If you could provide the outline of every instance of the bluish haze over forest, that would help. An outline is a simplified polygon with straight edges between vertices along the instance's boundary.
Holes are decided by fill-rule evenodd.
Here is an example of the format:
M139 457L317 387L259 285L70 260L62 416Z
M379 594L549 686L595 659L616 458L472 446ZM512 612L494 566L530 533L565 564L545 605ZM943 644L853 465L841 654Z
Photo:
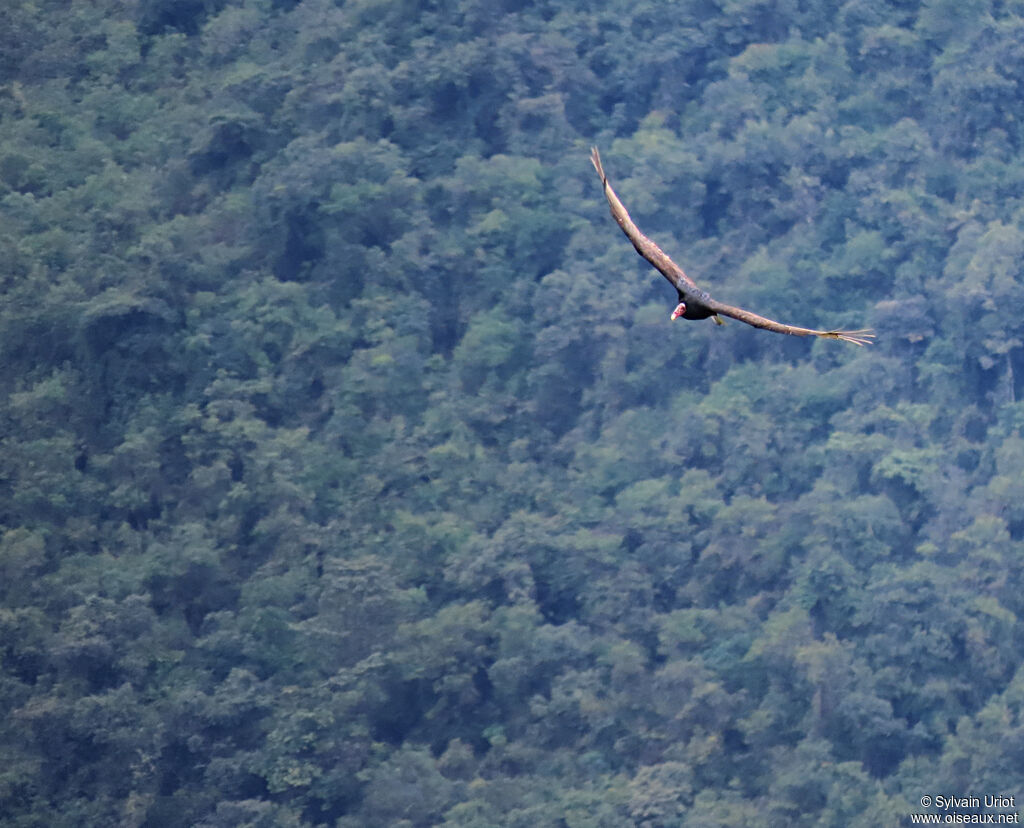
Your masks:
M0 818L2 828L246 826L610 828L614 826L892 826L906 824L924 795L1024 794L1024 285L1024 3L977 0L610 0L598 2L335 0L5 0L0 10ZM778 336L733 323L668 322L676 295L635 253L610 218L587 153L593 143L635 220L716 297L796 325L876 329L872 348Z

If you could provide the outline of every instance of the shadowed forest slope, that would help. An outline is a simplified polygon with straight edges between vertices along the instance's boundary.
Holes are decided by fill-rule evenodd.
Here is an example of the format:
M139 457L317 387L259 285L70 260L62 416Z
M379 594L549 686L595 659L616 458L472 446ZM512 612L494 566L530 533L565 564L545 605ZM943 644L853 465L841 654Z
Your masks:
M760 0L415 3L398 0L9 0L0 11L0 716L0 826L455 826L872 826L901 824L926 792L978 795L1024 791L1024 437L1024 158L1024 6L1015 2ZM797 325L876 329L872 348L790 339L732 323L668 322L676 295L615 228L587 155L593 143L636 222L715 297Z

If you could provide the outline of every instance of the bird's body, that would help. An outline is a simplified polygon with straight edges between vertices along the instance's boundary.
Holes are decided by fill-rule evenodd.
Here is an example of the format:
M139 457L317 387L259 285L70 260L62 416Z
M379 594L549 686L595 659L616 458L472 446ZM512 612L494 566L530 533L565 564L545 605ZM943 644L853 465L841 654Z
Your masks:
M874 335L868 330L842 331L838 330L824 331L783 324L743 309L720 302L698 287L672 259L654 242L643 234L634 223L611 186L603 169L598 150L592 148L591 160L602 181L603 189L613 217L639 254L658 270L677 290L679 303L672 315L673 320L680 317L692 320L712 318L717 324L722 324L720 316L727 316L756 327L779 333L798 336L815 336L846 341L858 345L869 344Z

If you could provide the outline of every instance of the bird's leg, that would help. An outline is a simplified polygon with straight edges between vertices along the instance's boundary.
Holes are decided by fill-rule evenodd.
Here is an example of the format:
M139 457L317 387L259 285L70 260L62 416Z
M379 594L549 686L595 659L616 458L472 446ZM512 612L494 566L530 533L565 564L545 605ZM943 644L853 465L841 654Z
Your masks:
M684 302L680 302L672 313L670 318L672 322L673 321L684 314L685 314L686 310L686 306Z

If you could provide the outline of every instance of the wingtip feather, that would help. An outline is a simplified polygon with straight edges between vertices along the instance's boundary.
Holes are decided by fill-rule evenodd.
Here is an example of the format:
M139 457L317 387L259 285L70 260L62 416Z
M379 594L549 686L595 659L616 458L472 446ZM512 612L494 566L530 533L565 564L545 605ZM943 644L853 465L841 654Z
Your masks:
M825 332L822 336L852 343L860 347L873 344L871 340L876 337L872 329L861 329L863 330L845 331L833 331Z

